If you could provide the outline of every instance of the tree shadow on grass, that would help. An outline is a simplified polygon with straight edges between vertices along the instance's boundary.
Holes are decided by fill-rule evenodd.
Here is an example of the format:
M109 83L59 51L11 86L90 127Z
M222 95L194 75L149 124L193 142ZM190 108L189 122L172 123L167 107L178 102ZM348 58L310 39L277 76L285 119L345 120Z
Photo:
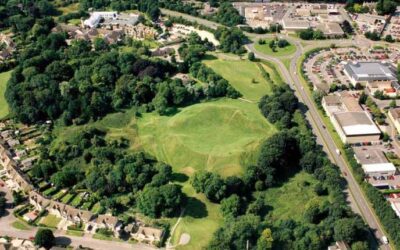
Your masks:
M189 177L186 175L182 173L173 173L172 176L172 180L175 182L183 183L189 180Z
M188 197L187 205L185 210L185 214L184 217L190 217L200 219L198 218L203 218L208 216L208 213L206 205L201 201L193 197Z
M217 57L213 55L209 54L206 54L203 58L203 60L213 60L217 59Z

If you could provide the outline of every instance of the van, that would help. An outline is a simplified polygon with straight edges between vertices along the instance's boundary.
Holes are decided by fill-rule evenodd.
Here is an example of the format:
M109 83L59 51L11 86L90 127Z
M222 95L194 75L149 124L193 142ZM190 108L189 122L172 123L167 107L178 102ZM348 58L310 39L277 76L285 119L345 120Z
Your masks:
M383 244L387 245L388 243L389 245L389 241L387 237L385 236L384 235L381 239Z

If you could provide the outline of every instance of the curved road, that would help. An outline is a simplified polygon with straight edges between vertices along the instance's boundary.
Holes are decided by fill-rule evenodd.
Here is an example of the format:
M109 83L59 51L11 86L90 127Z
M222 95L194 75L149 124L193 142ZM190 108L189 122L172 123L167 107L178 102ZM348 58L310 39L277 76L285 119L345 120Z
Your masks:
M298 75L297 74L297 62L303 53L303 48L298 41L288 38L296 45L297 50L290 63L290 72L280 60L274 57L263 54L256 51L253 44L246 45L247 49L255 54L259 58L272 61L278 66L285 80L290 84L291 88L295 90L296 95L302 103L306 105L308 109L306 116L311 125L319 143L323 146L329 157L340 169L343 172L348 173L344 177L347 182L351 197L350 198L355 204L357 209L366 222L373 231L374 235L378 239L385 235L377 217L370 206L368 201L360 187L356 181L349 167L341 155L336 154L336 149L338 148L330 134L326 129L323 122L313 101L304 88ZM391 249L390 245L380 245L379 249Z
M357 35L350 39L311 41L303 41L300 44L299 40L288 36L286 39L295 44L297 49L295 55L291 58L289 71L282 62L282 61L274 57L263 54L255 50L254 43L246 45L246 49L254 53L256 57L274 62L279 68L285 80L295 91L296 96L307 106L308 110L305 114L311 125L314 133L317 137L318 144L321 144L331 160L334 163L339 167L341 171L348 173L343 177L346 179L350 193L349 199L353 209L361 215L365 221L373 231L374 235L378 239L385 235L382 227L380 223L363 192L351 172L350 168L342 157L336 154L337 147L329 132L325 128L324 123L312 99L305 90L297 73L297 61L305 51L318 47L326 47L330 44L334 44L337 46L352 46L368 48L373 45L370 41L361 36ZM194 21L210 28L216 29L220 24L196 17L169 10L161 9L162 14L174 16L179 16L191 21ZM271 37L271 34L258 35L254 34L246 34L255 41L258 38L267 37ZM379 248L387 250L392 249L390 245L380 245ZM380 42L374 45L386 43ZM305 48L301 45L304 44Z

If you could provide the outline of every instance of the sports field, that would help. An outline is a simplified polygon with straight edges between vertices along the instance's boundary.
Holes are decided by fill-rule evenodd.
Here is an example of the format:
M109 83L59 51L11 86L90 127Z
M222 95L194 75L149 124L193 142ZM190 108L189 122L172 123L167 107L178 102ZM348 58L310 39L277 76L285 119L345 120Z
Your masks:
M267 42L266 43L261 45L257 42L255 44L255 49L260 52L269 55L281 57L279 56L287 56L292 54L296 52L296 48L293 44L289 44L289 45L283 48L276 47L276 49L274 52L269 46L269 44L272 39L263 39Z
M252 152L255 153L261 141L277 130L261 115L256 104L240 100L221 99L217 101L197 104L184 108L177 114L171 117L163 116L154 113L146 114L137 121L138 132L140 143L145 150L173 167L175 171L183 172L189 175L198 170L206 170L220 173L225 176L241 173L241 161Z
M6 89L7 82L11 75L11 71L6 72L0 73L0 119L3 118L9 114L9 110L8 105L6 101L4 96Z
M203 61L204 63L227 80L228 80L231 85L242 94L245 99L255 102L259 102L260 98L271 91L271 84L269 83L263 78L261 70L258 67L256 63L246 60L239 60L231 59L220 58ZM264 65L263 66L265 70L270 73L271 77L273 76L271 69Z

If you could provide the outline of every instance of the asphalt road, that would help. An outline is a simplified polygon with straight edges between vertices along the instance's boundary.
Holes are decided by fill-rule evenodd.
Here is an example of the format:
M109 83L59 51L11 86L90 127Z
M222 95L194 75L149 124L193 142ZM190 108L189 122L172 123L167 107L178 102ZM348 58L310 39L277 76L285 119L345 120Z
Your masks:
M297 74L297 63L298 59L303 53L303 49L299 42L295 41L296 48L298 48L290 63L290 72L281 61L276 58L262 54L255 50L253 43L246 46L248 50L252 51L256 56L256 57L274 62L279 68L285 80L295 91L296 95L302 103L306 105L308 109L306 116L312 126L314 133L317 137L318 141L324 148L332 162L336 164L345 175L343 175L347 182L349 191L351 196L349 200L354 202L361 215L372 230L378 240L384 236L383 230L374 212L371 208L363 192L359 186L351 172L349 167L342 157L335 152L338 147L336 146L334 141L329 132L327 131L314 103L304 88ZM379 249L391 249L389 245L380 245Z
M353 39L328 40L316 41L301 41L305 46L305 50L299 41L290 37L285 38L297 46L297 50L290 63L290 72L279 59L257 52L254 47L254 43L246 45L246 48L254 53L256 57L274 62L279 68L286 82L295 90L295 94L303 104L307 106L308 110L305 114L311 125L314 133L317 137L317 142L322 145L332 162L336 164L344 174L344 176L348 184L348 190L345 191L351 195L347 198L354 211L360 214L371 229L378 240L385 235L379 220L376 216L363 192L351 172L350 168L342 157L336 153L337 147L329 132L327 131L314 103L304 88L297 73L297 61L306 50L318 47L326 47L333 43L337 46L354 46L368 48L372 45L370 41L361 36L356 35ZM162 9L161 12L166 15L176 16L180 16L188 20L197 22L211 28L215 28L222 25L210 21L173 11ZM392 249L390 245L379 245L379 249ZM270 36L269 33L263 36Z
M93 235L89 234L86 234L82 237L66 235L66 232L61 230L55 230L54 234L56 238L56 243L62 245L67 245L75 247L82 246L87 247L98 250L108 250L112 249L119 250L153 250L157 248L142 244L132 244L125 242L121 242L101 240L92 238ZM7 204L7 208L5 213L0 218L0 236L6 235L10 237L18 238L23 239L28 239L35 236L36 232L38 229L37 227L33 227L28 230L20 230L13 227L11 225L16 219L13 214L13 210L9 204L13 203L12 202L12 196L9 190L4 187L0 187L0 191L6 193Z

